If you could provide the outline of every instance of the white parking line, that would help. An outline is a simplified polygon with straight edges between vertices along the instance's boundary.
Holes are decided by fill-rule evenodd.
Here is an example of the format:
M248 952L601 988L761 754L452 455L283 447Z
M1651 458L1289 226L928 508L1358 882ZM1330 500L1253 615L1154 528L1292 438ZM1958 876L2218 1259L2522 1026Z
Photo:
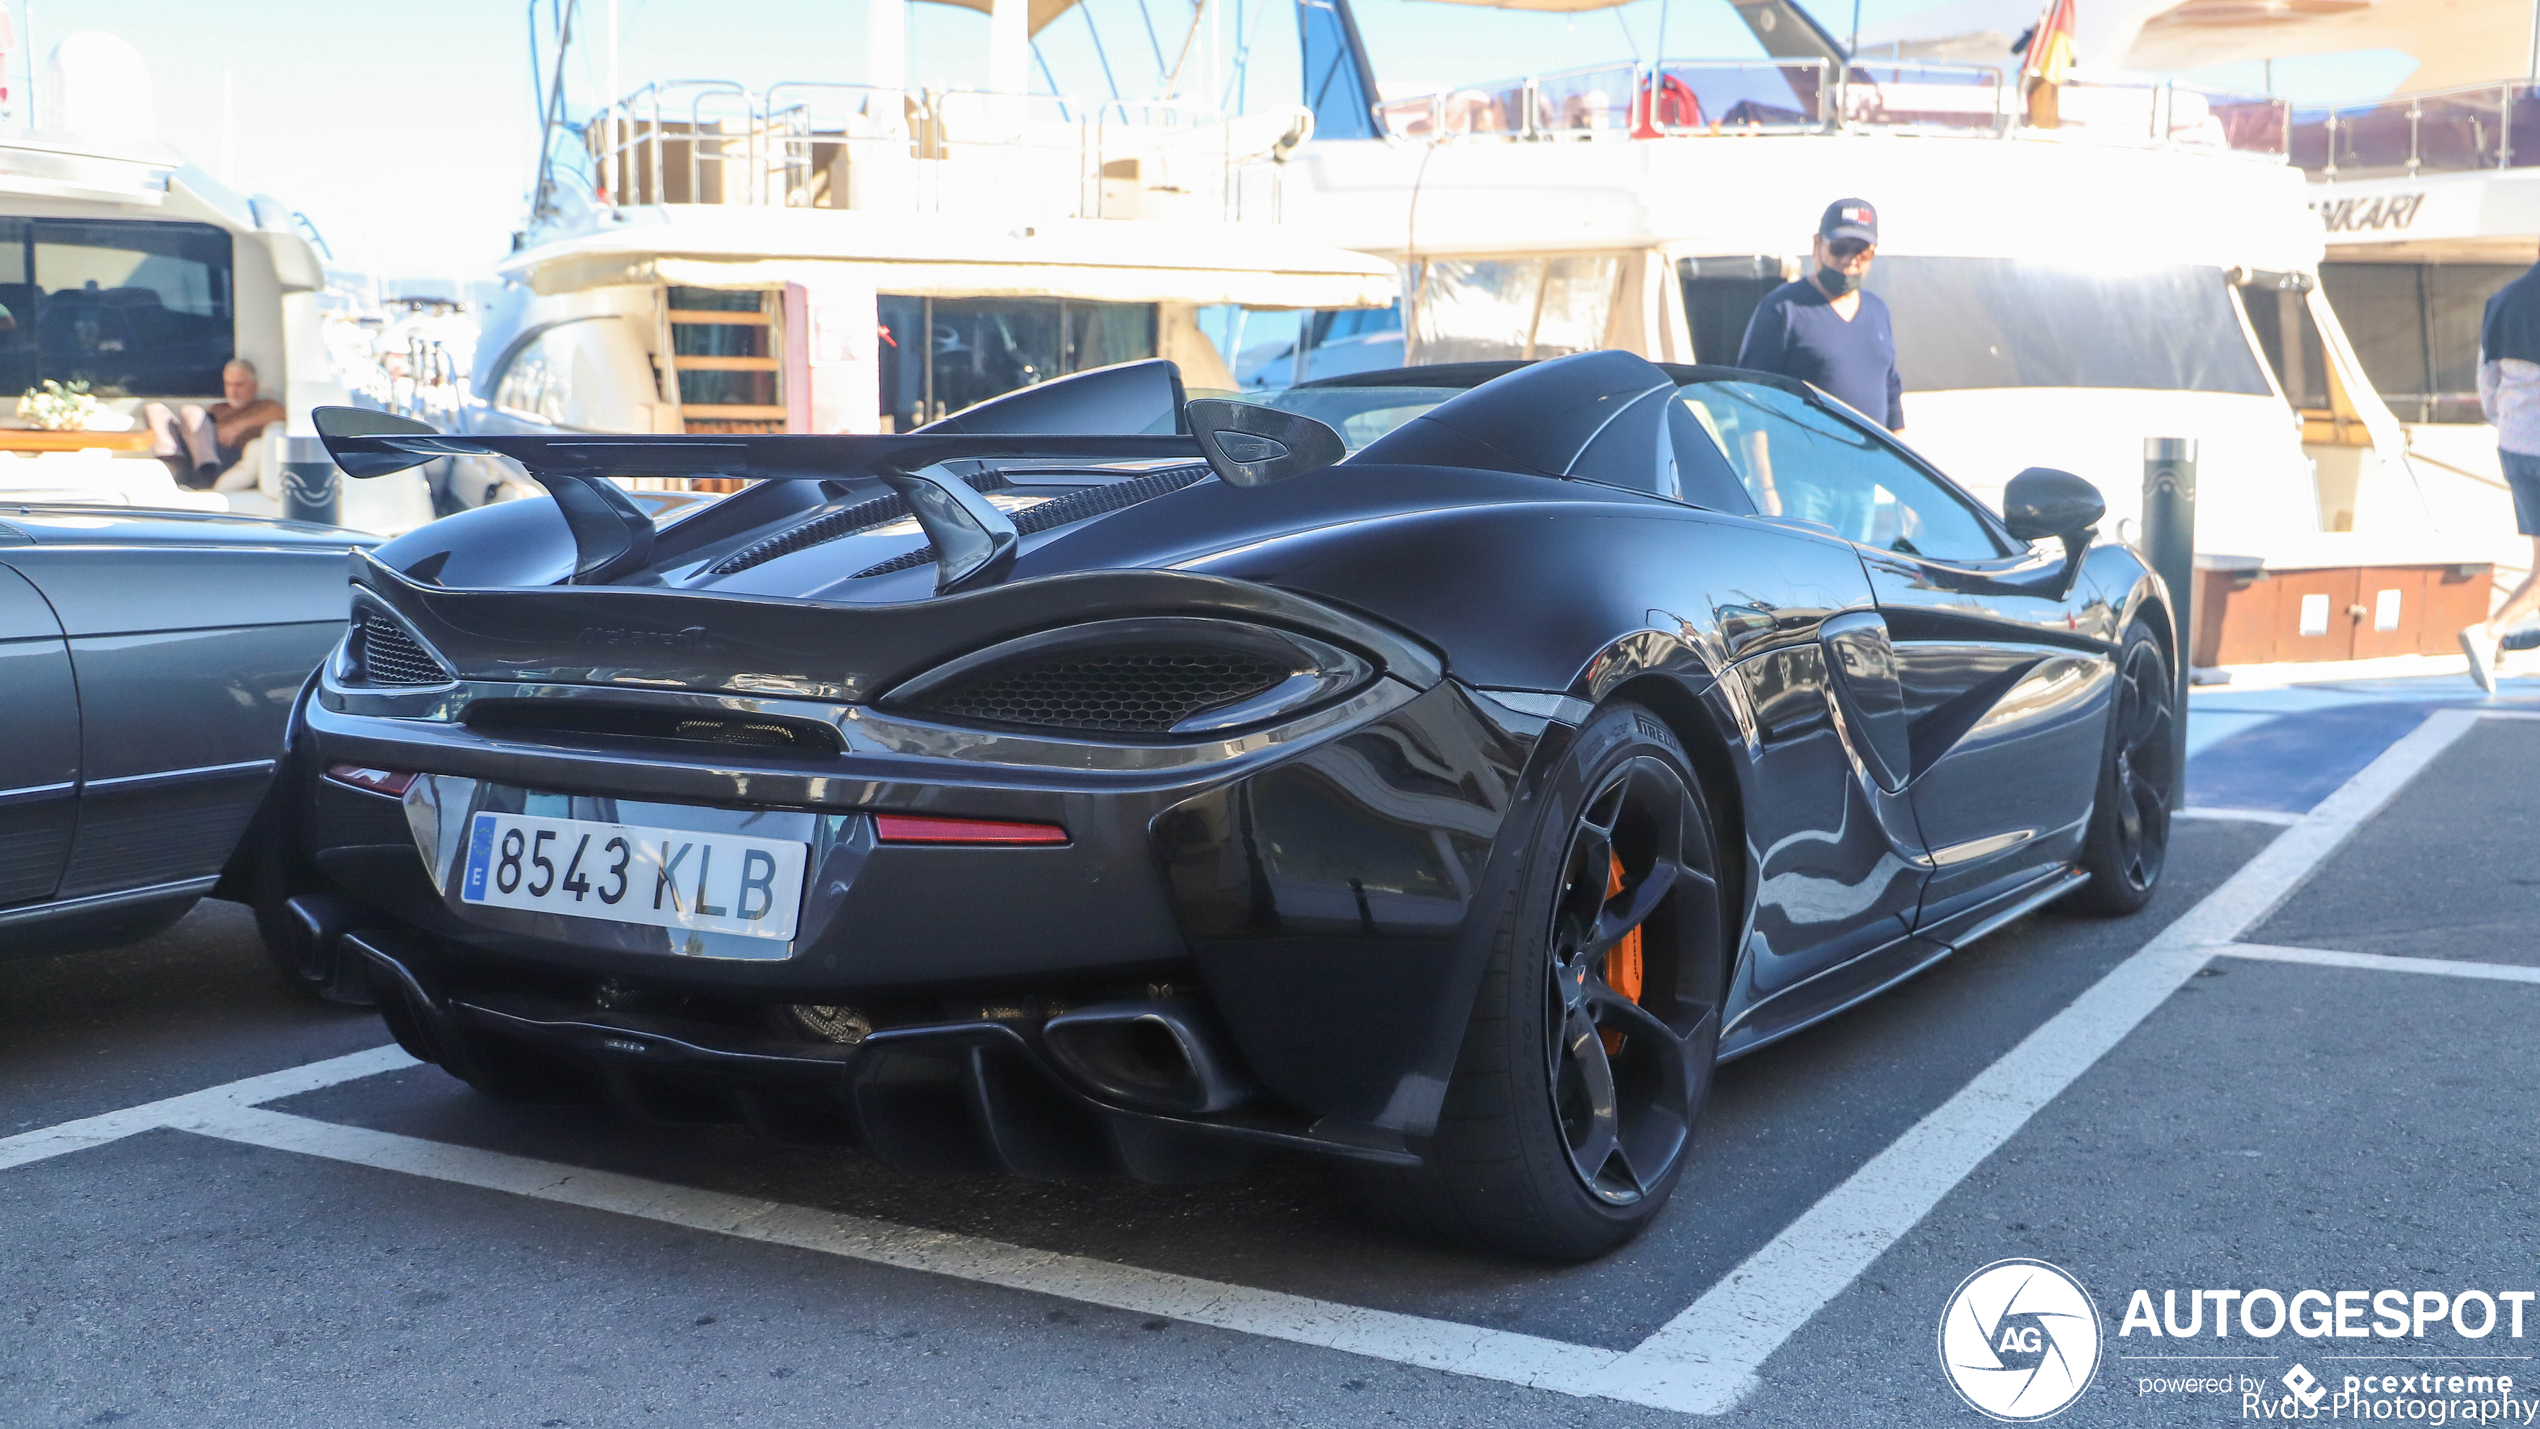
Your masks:
M2540 984L2540 967L2459 960L2396 956L2298 947L2231 942L2207 950L2217 955L2258 960L2445 977Z
M1699 1413L1727 1413L1752 1387L1765 1360L2029 1120L2158 1007L2224 943L2257 924L2300 885L2349 835L2476 722L2475 712L2445 709L2429 716L2192 908L1860 1169L1616 1366L1614 1392Z
M2433 713L2216 889L1835 1189L1668 1324L1628 1353L1297 1296L264 1111L255 1104L415 1064L389 1046L0 1140L0 1170L161 1127L971 1281L1067 1298L1469 1376L1698 1414L1728 1413L1754 1385L1763 1362L2022 1126L2216 955L2540 983L2540 969L2239 944L2230 941L2265 918L2365 821L2487 712L2451 708Z
M262 1075L0 1139L0 1170L92 1147L170 1125L220 1108L251 1106L351 1080L418 1065L398 1047L390 1045Z
M2303 816L2297 813L2282 811L2211 806L2185 806L2174 811L2174 817L2223 821L2253 822L2288 827L2297 824Z
M1042 1294L1477 1377L1582 1394L1588 1381L1618 1358L1618 1352L1466 1325L1358 1307L787 1204L714 1192L233 1105L207 1108L177 1124L183 1130L274 1149L969 1281Z

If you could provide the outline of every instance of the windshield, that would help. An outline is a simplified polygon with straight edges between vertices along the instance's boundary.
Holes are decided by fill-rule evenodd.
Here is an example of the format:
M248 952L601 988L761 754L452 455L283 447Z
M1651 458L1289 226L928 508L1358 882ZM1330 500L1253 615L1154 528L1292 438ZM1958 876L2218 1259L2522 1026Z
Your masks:
M1907 392L2028 387L2114 388L2272 395L2219 268L2190 265L2153 265L2129 269L2070 268L1999 258L1881 256L1864 284L1890 306L1897 343L1897 365Z
M0 218L0 391L16 392L45 380L88 383L100 398L219 395L222 366L233 354L231 240L226 232L210 225L178 222L47 218Z

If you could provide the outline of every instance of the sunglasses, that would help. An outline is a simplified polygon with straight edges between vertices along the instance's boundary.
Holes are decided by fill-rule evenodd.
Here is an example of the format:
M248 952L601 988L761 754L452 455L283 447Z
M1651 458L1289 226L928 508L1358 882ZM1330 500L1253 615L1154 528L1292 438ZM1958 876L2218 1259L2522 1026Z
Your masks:
M1828 252L1838 260L1848 261L1870 251L1874 245L1855 239L1832 240L1828 244Z

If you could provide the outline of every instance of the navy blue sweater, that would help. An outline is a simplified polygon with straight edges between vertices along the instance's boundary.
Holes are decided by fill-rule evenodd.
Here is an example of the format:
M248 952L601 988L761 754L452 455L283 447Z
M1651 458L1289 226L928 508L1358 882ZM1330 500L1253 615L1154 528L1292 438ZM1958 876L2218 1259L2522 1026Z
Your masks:
M1903 429L1902 384L1895 362L1895 346L1888 308L1878 296L1862 291L1858 308L1848 321L1831 309L1831 300L1811 278L1787 283L1766 296L1755 311L1744 335L1736 366L1781 374L1811 383L1892 430Z

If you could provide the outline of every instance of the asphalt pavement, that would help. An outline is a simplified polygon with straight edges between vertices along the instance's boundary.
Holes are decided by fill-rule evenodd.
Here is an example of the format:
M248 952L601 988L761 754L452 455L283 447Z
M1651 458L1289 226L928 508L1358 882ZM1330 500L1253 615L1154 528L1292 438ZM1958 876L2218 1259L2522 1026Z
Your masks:
M851 1155L775 1147L723 1129L639 1127L591 1110L502 1106L392 1057L204 1098L192 1094L385 1044L374 1016L300 1001L269 974L241 910L209 903L166 934L125 950L0 964L0 1425L375 1425L1642 1424L1976 1424L1935 1349L1943 1308L1971 1271L2013 1256L2050 1262L2086 1286L2100 1323L2096 1369L2059 1424L2202 1424L2242 1418L2240 1395L2143 1390L2208 1373L2272 1387L2299 1361L2326 1381L2426 1354L2540 1384L2524 1337L2322 1340L2118 1335L2134 1289L2534 1289L2531 1015L2540 1008L2531 915L2540 913L2540 726L2521 701L2364 689L2352 700L2239 701L2233 731L2198 748L2189 799L2233 814L2180 819L2161 896L2133 919L2033 914L1859 1010L1723 1069L1683 1187L1650 1234L1592 1266L1548 1267L1409 1242L1360 1220L1346 1187L1319 1164L1276 1162L1236 1182L1188 1188L902 1178Z

